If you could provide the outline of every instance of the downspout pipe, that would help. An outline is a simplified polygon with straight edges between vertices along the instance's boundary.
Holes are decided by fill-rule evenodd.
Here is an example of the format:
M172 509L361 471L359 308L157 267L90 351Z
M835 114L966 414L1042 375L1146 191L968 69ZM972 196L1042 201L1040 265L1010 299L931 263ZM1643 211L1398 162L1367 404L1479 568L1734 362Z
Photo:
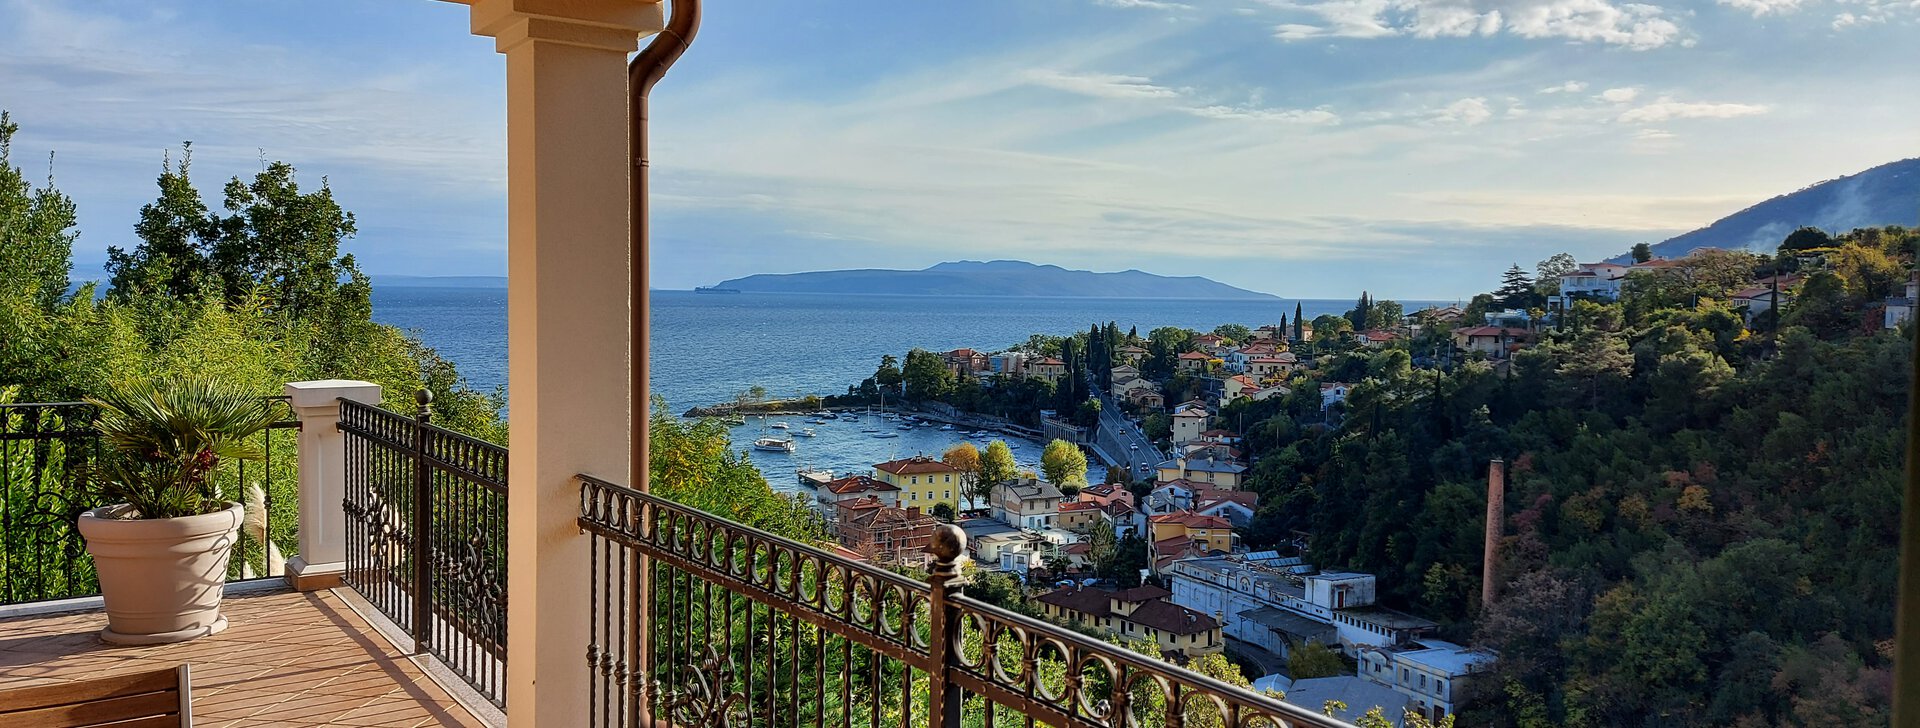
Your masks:
M630 485L643 492L650 491L649 388L649 246L650 210L649 201L648 106L650 92L687 49L699 29L700 0L667 0L670 14L664 28L629 61L629 151L633 168L630 175L629 260L630 269L629 322L630 419ZM641 682L654 679L651 622L640 617L644 610L636 609L629 616L629 629L635 639L627 659L639 668ZM625 580L632 586L634 604L652 604L651 560L643 554L632 562ZM639 716L653 716L652 690L639 690L635 698Z
M647 492L650 458L648 441L649 379L649 261L650 225L648 135L648 101L651 91L689 47L699 28L701 11L700 0L665 0L670 7L666 25L629 63L629 136L633 167L630 177L630 304L629 357L631 405L630 480L632 487Z

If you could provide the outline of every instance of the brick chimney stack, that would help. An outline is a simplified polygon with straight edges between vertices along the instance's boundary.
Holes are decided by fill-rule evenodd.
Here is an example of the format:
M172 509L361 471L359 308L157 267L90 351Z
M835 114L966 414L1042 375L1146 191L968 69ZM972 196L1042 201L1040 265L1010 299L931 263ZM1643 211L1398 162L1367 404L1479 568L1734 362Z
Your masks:
M1492 459L1489 466L1483 564L1482 610L1490 608L1497 597L1497 583L1496 576L1504 531L1505 463L1500 459Z

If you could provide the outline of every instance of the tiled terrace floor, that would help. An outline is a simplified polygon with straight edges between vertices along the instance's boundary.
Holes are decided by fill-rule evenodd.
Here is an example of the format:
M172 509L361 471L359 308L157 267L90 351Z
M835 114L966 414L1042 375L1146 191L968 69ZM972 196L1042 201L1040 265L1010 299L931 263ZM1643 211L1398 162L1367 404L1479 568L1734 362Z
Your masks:
M122 647L105 644L96 637L105 616L96 610L0 620L0 689L191 664L195 726L484 726L331 592L271 592L227 595L223 609L231 624L223 633L180 644L142 647Z

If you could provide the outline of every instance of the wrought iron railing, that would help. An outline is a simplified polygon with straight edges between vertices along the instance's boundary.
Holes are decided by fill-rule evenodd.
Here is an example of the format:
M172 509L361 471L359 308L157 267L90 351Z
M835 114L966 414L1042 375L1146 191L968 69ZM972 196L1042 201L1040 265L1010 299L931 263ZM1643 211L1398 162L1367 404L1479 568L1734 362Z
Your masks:
M98 505L83 478L107 449L94 426L97 408L86 402L0 403L0 605L98 595L99 589L94 568L76 524L79 514ZM269 399L284 415L255 438L267 454L264 462L240 462L215 474L222 491L248 505L249 516L229 565L229 582L284 576L284 563L297 551L297 437L288 431L300 426L283 396Z
M591 537L591 594L588 600L591 721L596 726L666 725L715 726L923 726L943 728L1047 725L1076 728L1131 726L1267 728L1334 727L1348 724L1047 623L966 598L957 570L965 535L946 525L934 537L931 581L921 582L602 480L582 476L581 527Z
M430 424L430 400L422 391L416 415L408 416L342 398L339 428L345 434L347 553L344 581L386 617L413 636L416 652L431 654L496 705L505 706L507 543L506 501L507 449Z

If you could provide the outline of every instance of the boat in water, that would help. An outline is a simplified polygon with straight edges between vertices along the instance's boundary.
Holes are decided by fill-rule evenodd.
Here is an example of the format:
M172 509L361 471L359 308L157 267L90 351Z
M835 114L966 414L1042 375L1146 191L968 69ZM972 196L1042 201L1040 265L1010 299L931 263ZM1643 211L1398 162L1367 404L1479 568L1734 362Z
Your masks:
M946 424L938 428L942 431L953 431L957 428L951 424Z
M790 425L789 423L782 421L780 422L775 422L769 425L772 429L789 429Z
M886 439L899 437L898 433L886 432L882 432L873 435L874 438L879 439Z
M817 434L813 428L802 428L798 434L805 437L815 437Z
M793 453L795 450L794 440L774 437L761 437L754 441L753 448L760 451Z
M739 294L743 292L738 289L720 287L716 286L701 286L693 288L693 292L697 294Z

